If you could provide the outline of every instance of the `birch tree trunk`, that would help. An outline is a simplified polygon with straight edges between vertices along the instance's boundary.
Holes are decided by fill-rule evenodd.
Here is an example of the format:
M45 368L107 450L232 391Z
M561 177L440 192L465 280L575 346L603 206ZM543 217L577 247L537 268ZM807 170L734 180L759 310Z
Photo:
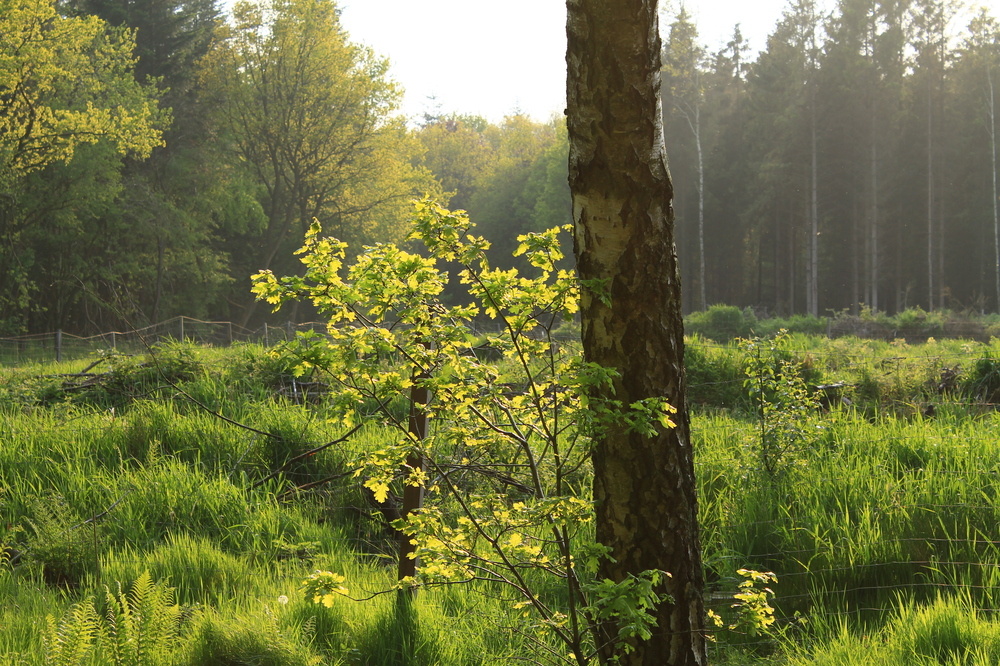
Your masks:
M932 97L929 83L928 88L927 113L927 205L927 259L928 281L928 309L932 311L935 307L935 289L934 234L934 221L933 216L934 198L933 193L934 185L933 170L932 111Z
M873 128L872 141L870 148L870 167L871 207L869 237L869 287L868 304L873 311L878 311L880 306L879 301L879 253L878 172L877 136ZM874 128L876 123L873 117L872 123Z
M593 459L598 541L611 549L611 558L603 561L599 575L617 581L653 568L670 572L666 587L674 602L660 604L655 611L658 624L651 639L635 644L635 652L620 656L621 664L652 666L702 665L707 662L703 629L703 587L692 454L686 410L680 287L673 237L672 189L664 152L659 91L660 55L656 0L567 0L569 169L575 227L575 248L580 276L585 286L582 297L583 344L586 360L618 371L613 398L627 405L643 398L662 396L678 409L675 429L661 429L651 438L620 428L608 429L595 444ZM605 649L601 656L605 663L614 656Z

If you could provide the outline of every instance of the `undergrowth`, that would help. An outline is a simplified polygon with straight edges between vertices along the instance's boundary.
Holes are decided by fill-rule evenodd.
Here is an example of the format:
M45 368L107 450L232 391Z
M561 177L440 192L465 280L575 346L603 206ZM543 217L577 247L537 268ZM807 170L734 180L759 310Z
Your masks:
M169 643L169 659L129 662L185 664L509 664L531 655L532 630L511 607L513 601L488 586L453 586L421 592L412 607L400 607L392 594L361 601L343 598L328 608L305 599L300 583L316 569L343 573L360 597L393 587L397 538L349 465L360 453L378 446L385 434L365 429L348 438L325 418L323 379L314 376L294 389L281 353L247 345L225 350L167 346L158 353L177 356L155 375L149 359L122 360L77 376L92 361L0 371L0 613L0 664L107 663L113 641L142 628L123 619L136 606L135 584L157 590L164 607L177 609L154 640ZM797 374L817 401L794 448L782 449L780 473L762 475L760 411L747 391L744 359L737 346L692 337L688 351L704 554L711 606L727 624L715 634L713 661L726 664L991 664L1000 661L997 624L983 609L999 607L995 527L1000 521L1000 418L995 411L1000 344L942 340L921 344L850 339L825 340L791 333L775 361L805 369ZM728 629L741 567L774 573L776 621L765 638Z

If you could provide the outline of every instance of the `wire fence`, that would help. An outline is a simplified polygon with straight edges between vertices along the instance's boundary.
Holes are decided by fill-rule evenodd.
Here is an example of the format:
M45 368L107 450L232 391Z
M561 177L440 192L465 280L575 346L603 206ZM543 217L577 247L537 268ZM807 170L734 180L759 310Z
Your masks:
M715 551L717 570L776 565L779 621L791 625L798 609L816 612L815 599L840 600L820 608L826 618L869 619L884 612L894 599L909 594L928 599L939 593L968 593L976 599L979 610L991 614L1000 613L1000 457L1000 446L989 456L980 452L1000 442L1000 418L994 417L996 404L952 394L951 404L980 411L976 437L985 443L968 466L950 466L946 455L935 465L933 457L965 435L952 424L938 431L892 431L876 436L860 433L847 443L855 449L898 451L898 457L874 462L885 469L885 485L898 488L893 501L879 505L873 496L869 508L878 514L918 515L923 529L880 533L878 540L823 542L823 534L814 534L816 547L800 547L811 540L792 538L816 529L816 523L797 517L794 497L782 499L788 504L762 520L731 506L728 522L740 522L737 532L766 535L752 552L740 552L727 543L712 543L720 531L705 533L706 551ZM79 337L59 333L0 339L0 363L12 365L83 357L102 350L142 353L152 343L168 340L184 340L216 346L248 341L269 345L292 338L297 330L322 330L322 324L308 323L245 329L230 322L208 322L179 316L163 323L131 331ZM932 380L939 369L960 365L967 367L990 354L979 345L963 350L930 347L909 358L897 357L877 361L886 376L919 368ZM326 489L331 510L377 517L379 508L363 501L363 490L342 486ZM347 537L359 553L384 552L393 537L390 529L373 528L371 521L353 521L355 534ZM707 461L696 459L696 472L702 476L719 473L739 477L746 458L736 454ZM722 613L732 606L737 580L710 580L707 604ZM735 452L752 440L756 425L750 423L723 427L712 424L714 438L729 439ZM832 504L828 507L856 532L880 522L863 517L861 507ZM794 354L835 357L841 369L872 363L871 353L798 351ZM842 470L826 468L823 476L809 477L815 486L826 482L848 489L857 481ZM917 444L929 450L926 459L905 462ZM902 494L915 486L944 489L938 494ZM348 442L338 454L348 459L364 453ZM859 549L858 553L838 558L819 552L824 548L829 551ZM696 442L708 434L696 417L692 434ZM81 436L80 424L65 423L66 435ZM794 543L795 547L766 548L769 540L777 544ZM817 461L829 452L815 449L810 458ZM723 345L698 345L705 349L729 349ZM739 387L742 378L721 381ZM878 548L879 554L859 552L865 548Z
M55 332L0 338L0 365L15 366L37 363L81 359L100 352L114 351L130 354L143 353L153 344L174 340L221 347L238 342L253 342L267 346L293 338L297 331L322 330L326 324L315 322L297 323L289 321L282 325L264 324L259 328L249 329L229 321L206 321L184 316L179 316L159 323L124 331L110 331L90 336L78 336L59 330Z
M76 360L111 351L132 354L144 353L153 345L168 341L183 341L218 347L223 347L242 342L256 343L268 346L293 339L297 332L326 330L326 322L287 322L279 325L265 323L259 327L250 329L228 321L206 321L184 316L178 316L163 322L123 331L110 331L88 336L78 336L59 330L52 332L0 338L0 366L20 366L40 363ZM473 327L478 332L492 330L489 325Z

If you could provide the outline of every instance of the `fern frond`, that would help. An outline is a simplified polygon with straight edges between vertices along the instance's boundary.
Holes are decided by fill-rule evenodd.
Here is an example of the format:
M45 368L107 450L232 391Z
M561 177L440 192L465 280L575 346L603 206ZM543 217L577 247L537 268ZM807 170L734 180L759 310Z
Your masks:
M165 585L154 582L148 572L144 572L133 583L127 592L118 584L116 594L107 589L108 612L105 631L108 637L115 666L156 666L169 663L171 651L171 641L179 635L182 615L182 609L174 603L173 590Z
M78 666L88 663L93 654L95 643L99 630L99 617L92 599L71 606L58 623L54 617L48 615L46 619L47 630L43 639L46 651L46 664L53 666Z
M103 630L111 653L112 662L117 666L132 666L138 663L134 654L134 643L135 624L131 607L120 583L116 583L118 593L114 593L106 587L106 598L107 608Z

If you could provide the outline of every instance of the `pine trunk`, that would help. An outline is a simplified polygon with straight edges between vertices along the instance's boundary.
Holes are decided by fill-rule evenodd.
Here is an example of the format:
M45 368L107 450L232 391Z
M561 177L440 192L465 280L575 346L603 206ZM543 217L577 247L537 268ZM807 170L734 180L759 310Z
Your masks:
M995 94L992 74L992 70L988 65L987 74L989 89L989 131L991 142L992 187L994 251L995 279L997 306L996 312L1000 312L1000 214L998 214L998 193L997 160L996 120L995 107Z

